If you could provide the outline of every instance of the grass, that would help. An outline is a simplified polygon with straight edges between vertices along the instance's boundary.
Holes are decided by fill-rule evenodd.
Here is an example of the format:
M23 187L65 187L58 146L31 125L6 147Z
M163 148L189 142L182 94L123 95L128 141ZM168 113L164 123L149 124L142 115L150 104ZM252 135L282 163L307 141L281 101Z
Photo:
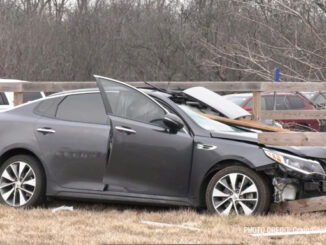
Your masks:
M313 228L320 229L326 228L326 214L320 213L297 215L286 215L280 216L274 215L250 217L240 217L232 216L228 217L212 216L204 212L200 213L192 209L183 209L136 207L122 205L82 203L63 201L49 202L48 208L40 208L27 210L10 208L0 205L0 244L94 244L117 243L220 243L257 244L324 244L326 235L311 235L289 236L280 238L252 237L248 232L249 227L263 227L259 230L271 231L271 229L284 229L284 227L300 229L309 229ZM201 230L194 230L175 227L161 227L142 224L141 221L162 222L199 228ZM62 211L53 214L51 209L62 205L74 206L74 212Z

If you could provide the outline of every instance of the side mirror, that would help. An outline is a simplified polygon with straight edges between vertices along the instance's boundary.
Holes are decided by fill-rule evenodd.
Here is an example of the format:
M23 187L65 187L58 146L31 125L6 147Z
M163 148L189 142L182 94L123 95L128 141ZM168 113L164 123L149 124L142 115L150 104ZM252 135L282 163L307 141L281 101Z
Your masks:
M247 106L243 108L247 111L252 111L252 107L251 106Z
M163 123L169 128L171 133L175 133L182 129L184 126L183 121L177 116L171 113L168 113L163 119Z

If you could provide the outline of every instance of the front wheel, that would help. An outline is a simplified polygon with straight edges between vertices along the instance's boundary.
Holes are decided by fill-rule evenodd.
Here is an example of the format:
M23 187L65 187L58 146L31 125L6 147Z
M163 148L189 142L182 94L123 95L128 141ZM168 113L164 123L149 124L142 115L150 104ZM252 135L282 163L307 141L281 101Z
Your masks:
M39 204L44 200L45 192L45 180L43 171L38 161L34 158L30 156L26 155L18 155L10 158L4 162L0 169L0 202L7 205L14 207L30 207L35 206Z
M262 214L268 211L271 200L271 192L269 187L262 177L252 170L248 168L240 166L231 166L223 169L216 173L209 182L206 192L206 204L209 212L216 213L223 215L228 215L232 213L239 215L243 215Z

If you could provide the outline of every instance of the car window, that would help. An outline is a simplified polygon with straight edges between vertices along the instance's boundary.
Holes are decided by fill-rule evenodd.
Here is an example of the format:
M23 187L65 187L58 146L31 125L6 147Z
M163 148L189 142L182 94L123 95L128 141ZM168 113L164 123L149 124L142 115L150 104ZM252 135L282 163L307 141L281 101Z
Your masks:
M319 94L313 99L314 103L317 104L326 104L326 100L324 96L326 96L326 93L323 93L323 95Z
M41 101L35 109L34 112L39 115L47 117L55 117L56 112L58 104L62 101L64 97L58 97L56 98L47 99L42 101Z
M266 102L265 97L261 97L261 110L266 110ZM253 109L253 99L251 98L245 106L246 107L252 107Z
M24 103L35 100L42 98L42 94L39 92L24 92L23 95L23 103Z
M0 93L0 105L8 105L9 104L5 94L4 93Z
M294 109L292 110L299 109L303 109L305 108L305 104L303 98L302 98L299 96L287 96L287 101L288 99L290 109Z
M288 102L285 95L276 95L275 102L275 106L276 110L288 110L289 108ZM274 96L265 96L266 106L266 110L273 110L274 100Z
M63 120L79 122L101 124L106 124L107 117L105 111L104 107L100 93L94 93L90 94L69 95L59 104L56 115L56 118Z
M164 109L151 99L139 91L133 88L123 84L100 78L99 80L102 85L105 92L111 108L111 113L115 116L124 118L145 123L157 125L157 122L163 119L165 114L166 114Z

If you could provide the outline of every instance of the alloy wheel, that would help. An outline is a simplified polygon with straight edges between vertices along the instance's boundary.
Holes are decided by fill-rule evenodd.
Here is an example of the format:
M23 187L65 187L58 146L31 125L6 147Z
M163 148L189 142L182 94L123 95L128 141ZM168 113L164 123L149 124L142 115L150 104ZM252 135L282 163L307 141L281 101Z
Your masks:
M36 177L34 172L32 168L28 163L20 161L16 161L8 165L1 174L0 183L0 194L2 198L8 205L16 207L24 206L32 197L34 193L36 185Z
M215 209L217 213L224 215L229 215L230 213L234 213L238 215L242 214L249 215L253 213L258 203L259 193L256 185L254 181L246 175L241 173L232 173L225 175L218 180L215 185L212 192L212 202Z

